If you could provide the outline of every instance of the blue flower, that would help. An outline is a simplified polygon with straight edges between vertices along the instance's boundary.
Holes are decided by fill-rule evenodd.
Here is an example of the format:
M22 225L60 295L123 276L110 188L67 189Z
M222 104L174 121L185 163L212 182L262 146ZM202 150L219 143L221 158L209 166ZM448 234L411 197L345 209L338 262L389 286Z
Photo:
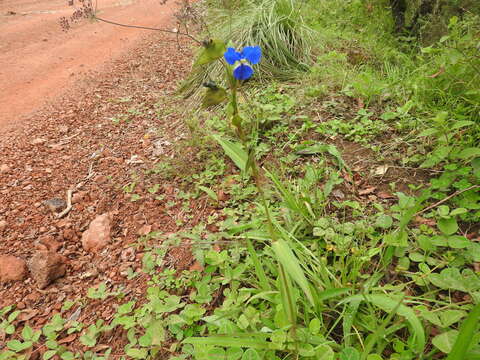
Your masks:
M262 55L261 50L259 46L249 46L244 48L241 52L237 52L234 48L228 48L224 55L226 62L231 65L239 64L234 70L233 74L236 79L241 80L246 80L250 78L253 74L253 70L250 64L254 65L259 63Z
M241 80L246 80L250 78L253 74L254 73L253 68L246 64L241 63L243 64L241 64L235 68L233 74L236 79Z

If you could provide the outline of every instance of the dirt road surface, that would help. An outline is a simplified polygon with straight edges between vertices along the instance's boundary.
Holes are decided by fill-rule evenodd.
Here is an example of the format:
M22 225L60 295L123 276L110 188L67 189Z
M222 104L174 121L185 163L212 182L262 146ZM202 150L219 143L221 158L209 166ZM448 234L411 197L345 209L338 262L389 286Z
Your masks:
M153 171L159 162L177 156L176 142L188 136L181 111L186 108L185 100L175 97L178 82L189 72L192 60L191 41L168 34L119 28L105 24L82 22L70 33L62 33L56 22L64 10L56 0L31 2L15 0L25 12L47 8L58 13L19 16L14 0L0 0L1 13L17 10L17 15L0 16L0 109L3 124L0 130L0 309L13 304L29 316L14 324L18 332L6 337L0 332L0 354L10 339L17 339L21 330L20 321L38 330L60 311L65 319L75 314L86 329L100 318L110 323L120 302L134 300L146 291L150 276L129 277L128 272L140 270L146 249L135 247L139 237L149 233L174 234L185 226L193 227L204 221L203 217L214 216L207 200L193 200L186 213L177 179ZM171 9L160 6L156 0L141 0L125 5L99 0L104 18L170 28L176 25ZM108 245L99 252L84 249L82 239L96 218L105 214L110 218L109 230L97 232L107 234ZM109 284L109 290L123 292L127 298L114 297L89 303L88 307L73 307L66 313L61 310L64 300L87 299L88 289L101 283ZM166 266L181 270L189 269L194 260L188 247L181 245L169 250ZM123 353L127 334L116 330L96 343L98 354L111 347L114 354ZM62 339L63 345L80 354L86 350L77 333ZM63 206L68 203L69 193L73 195L68 213L61 216L46 205L54 199ZM37 272L36 263L48 257L54 261ZM46 348L42 343L30 350L41 358ZM194 155L192 150L182 150L190 168ZM4 278L5 271L20 270L20 277ZM36 281L45 276L52 281L47 287ZM134 193L124 191L124 186L134 181ZM156 244L164 240L164 236L151 240ZM20 264L28 264L28 274ZM42 3L50 7L37 7Z
M29 115L38 110L47 103L54 101L61 95L72 91L72 87L82 79L86 73L93 71L104 71L107 64L132 49L139 40L150 33L145 30L124 28L104 23L82 20L67 32L62 31L58 20L63 16L69 17L73 12L74 8L68 5L66 0L0 0L0 131L18 125ZM98 0L98 16L118 22L130 24L140 24L146 26L158 26L172 24L173 7L171 2L161 5L159 0Z

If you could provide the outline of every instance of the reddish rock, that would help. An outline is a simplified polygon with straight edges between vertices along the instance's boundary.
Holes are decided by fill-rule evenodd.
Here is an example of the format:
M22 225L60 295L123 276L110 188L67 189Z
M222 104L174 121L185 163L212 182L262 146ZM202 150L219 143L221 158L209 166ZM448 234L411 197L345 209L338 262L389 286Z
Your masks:
M21 259L11 255L0 255L0 283L11 281L21 281L25 279L27 275L27 267L25 261Z
M10 167L6 164L2 164L1 166L0 164L0 173L8 173L10 171Z
M66 240L73 240L77 237L76 233L73 229L69 228L64 230L63 231L63 238Z
M28 265L33 278L36 282L38 287L42 289L46 287L58 278L63 277L66 273L66 259L59 254L49 251L37 251L35 255L31 258Z
M148 234L152 231L152 226L150 225L143 225L137 232L138 235L143 236L147 235Z
M88 252L97 252L107 246L111 241L111 228L112 216L109 212L96 217L90 224L88 229L82 234L82 245L84 249Z
M39 242L45 246L48 250L52 252L56 252L61 248L62 244L55 240L53 236L49 235L45 235L39 238Z
M72 198L72 204L76 204L86 200L85 199L87 198L88 194L86 191L75 192Z
M4 220L0 220L0 231L1 231L7 228L7 224L8 225L6 221Z
M120 256L122 262L126 262L135 260L135 249L132 247L126 248L128 249L123 250Z

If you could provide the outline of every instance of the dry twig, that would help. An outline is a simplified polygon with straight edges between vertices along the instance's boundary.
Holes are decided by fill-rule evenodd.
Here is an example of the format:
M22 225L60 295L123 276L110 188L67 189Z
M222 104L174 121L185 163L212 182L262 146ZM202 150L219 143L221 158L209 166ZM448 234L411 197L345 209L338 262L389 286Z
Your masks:
M57 218L61 218L68 214L72 208L72 198L73 190L69 190L71 189L67 190L67 206L62 212L57 215Z

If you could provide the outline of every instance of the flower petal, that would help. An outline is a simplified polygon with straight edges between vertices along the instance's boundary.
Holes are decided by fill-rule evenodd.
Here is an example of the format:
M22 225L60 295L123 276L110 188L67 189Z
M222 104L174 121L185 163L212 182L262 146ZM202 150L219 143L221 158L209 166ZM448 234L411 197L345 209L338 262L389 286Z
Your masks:
M234 70L233 74L236 79L241 80L246 80L250 78L253 74L253 70L250 66L245 64L242 64L237 67Z
M241 59L241 54L237 52L236 52L234 48L229 47L225 53L224 52L224 57L228 64L232 65L234 64Z
M262 55L261 48L258 46L249 46L244 48L241 54L242 58L244 58L250 62L252 64L258 64L260 61Z

